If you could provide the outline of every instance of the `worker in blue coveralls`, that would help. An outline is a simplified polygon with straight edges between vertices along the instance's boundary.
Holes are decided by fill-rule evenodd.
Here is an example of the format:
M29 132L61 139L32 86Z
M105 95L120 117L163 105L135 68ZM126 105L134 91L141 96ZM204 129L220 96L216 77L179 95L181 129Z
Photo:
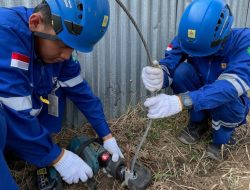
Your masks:
M11 151L15 152L20 158L41 167L53 165L62 177L64 181L70 184L85 181L93 176L92 170L79 156L68 150L61 148L52 141L51 134L59 132L62 125L62 119L65 102L65 97L71 99L80 110L84 114L95 130L100 138L104 139L104 148L108 150L112 155L112 159L115 163L123 155L115 139L112 135L105 118L102 106L100 101L92 92L87 82L82 78L80 66L79 62L71 56L74 49L83 52L89 52L93 50L93 46L102 38L108 28L109 20L109 5L108 0L78 0L80 1L70 0L65 1L59 0L45 0L34 9L28 9L24 7L6 8L0 8L0 68L1 72L0 79L0 101L4 110L7 129L6 148Z
M193 0L185 10L180 21L178 30L178 34L168 46L165 52L165 58L159 61L161 67L144 67L142 71L142 79L146 88L151 91L156 91L170 86L176 95L172 95L160 94L154 97L148 99L143 103L148 109L148 117L154 119L168 117L178 113L185 109L188 109L189 115L189 122L187 127L182 130L178 137L180 141L186 144L195 144L208 129L208 120L212 120L212 143L208 145L207 155L212 158L218 160L222 159L220 152L222 145L235 143L235 139L232 136L236 128L245 123L249 108L250 102L247 96L247 92L250 86L250 29L231 29L233 21L233 17L229 7L224 0Z

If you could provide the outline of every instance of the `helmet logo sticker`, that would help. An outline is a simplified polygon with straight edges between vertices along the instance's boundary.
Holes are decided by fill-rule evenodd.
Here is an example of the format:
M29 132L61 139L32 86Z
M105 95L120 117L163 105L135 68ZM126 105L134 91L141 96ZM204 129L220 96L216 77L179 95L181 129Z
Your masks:
M72 6L70 0L64 0L64 3L67 8L72 8Z
M102 26L102 27L106 27L108 23L109 17L105 15L103 19Z
M190 38L195 39L196 37L196 30L188 29L188 38Z

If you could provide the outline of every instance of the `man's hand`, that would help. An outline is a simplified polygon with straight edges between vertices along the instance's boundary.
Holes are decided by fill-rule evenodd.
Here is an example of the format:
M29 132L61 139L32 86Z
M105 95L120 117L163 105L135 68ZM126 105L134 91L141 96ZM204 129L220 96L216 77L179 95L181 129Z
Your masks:
M103 145L106 150L111 154L112 154L112 160L113 162L117 162L119 158L119 157L124 158L124 157L119 147L118 146L116 141L114 137L110 137L112 138L109 138L105 140L104 141L104 145Z
M149 108L147 116L151 119L154 119L168 117L178 113L181 111L182 111L182 104L178 96L174 95L170 95L160 94L156 96L149 98L144 102L144 106Z
M162 88L163 84L164 77L163 70L159 67L158 67L147 66L142 69L141 77L144 85L146 89L152 92L159 90Z
M89 178L93 177L93 172L91 168L77 155L70 151L66 150L64 150L64 152L62 156L58 162L53 165L55 168L59 173L64 181L69 184L76 183L78 183L80 179L82 182L86 182L88 178Z

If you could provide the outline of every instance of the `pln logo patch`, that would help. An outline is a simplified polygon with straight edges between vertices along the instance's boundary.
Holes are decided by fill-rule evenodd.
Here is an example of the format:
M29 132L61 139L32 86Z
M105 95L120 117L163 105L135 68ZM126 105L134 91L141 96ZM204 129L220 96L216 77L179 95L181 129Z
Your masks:
M79 58L78 60L78 53L75 49L72 53L72 58L74 62L78 62Z
M249 56L250 54L250 45L247 49L247 52Z
M227 63L221 63L221 67L222 69L226 69L227 67Z
M188 38L190 38L195 39L196 37L196 30L188 29Z

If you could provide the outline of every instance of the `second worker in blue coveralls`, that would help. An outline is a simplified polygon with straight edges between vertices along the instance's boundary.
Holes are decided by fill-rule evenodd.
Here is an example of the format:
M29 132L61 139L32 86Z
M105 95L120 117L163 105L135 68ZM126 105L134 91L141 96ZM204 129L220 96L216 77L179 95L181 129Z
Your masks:
M65 1L59 0L45 0L34 9L28 9L24 7L6 8L0 8L0 68L1 72L0 79L0 100L5 117L7 130L6 147L10 150L16 153L19 157L40 167L53 165L65 181L70 184L84 181L93 176L92 169L78 156L70 151L61 148L52 142L50 134L60 131L62 123L62 119L66 96L72 100L79 109L87 118L97 133L104 141L104 148L108 150L112 155L112 160L117 161L119 157L123 157L114 137L112 135L105 118L100 100L94 95L86 81L82 78L79 61L73 59L71 55L74 49L84 52L88 52L92 51L94 45L102 38L106 31L109 23L109 5L108 0L78 0L80 1L70 0ZM7 181L3 182L0 179L1 185L6 185L4 189L10 189ZM47 98L49 101L49 105L44 104ZM6 169L6 178L9 176ZM2 171L0 175L5 175ZM10 183L14 182L10 179Z
M170 95L160 94L145 101L144 105L149 108L148 117L153 119L167 117L175 114L187 108L189 112L189 123L187 127L181 131L178 139L186 144L194 144L208 128L208 119L212 120L213 143L209 145L207 150L208 156L217 160L221 160L220 149L222 144L231 144L234 140L232 136L235 129L246 122L246 117L249 110L249 99L247 96L250 86L250 30L246 28L244 29L231 29L233 21L233 17L229 7L224 0L193 0L184 12L179 25L178 34L169 45L165 52L165 57L160 62L160 68L152 67L145 67L142 71L142 79L145 86L148 90L153 91L170 86L176 95Z

